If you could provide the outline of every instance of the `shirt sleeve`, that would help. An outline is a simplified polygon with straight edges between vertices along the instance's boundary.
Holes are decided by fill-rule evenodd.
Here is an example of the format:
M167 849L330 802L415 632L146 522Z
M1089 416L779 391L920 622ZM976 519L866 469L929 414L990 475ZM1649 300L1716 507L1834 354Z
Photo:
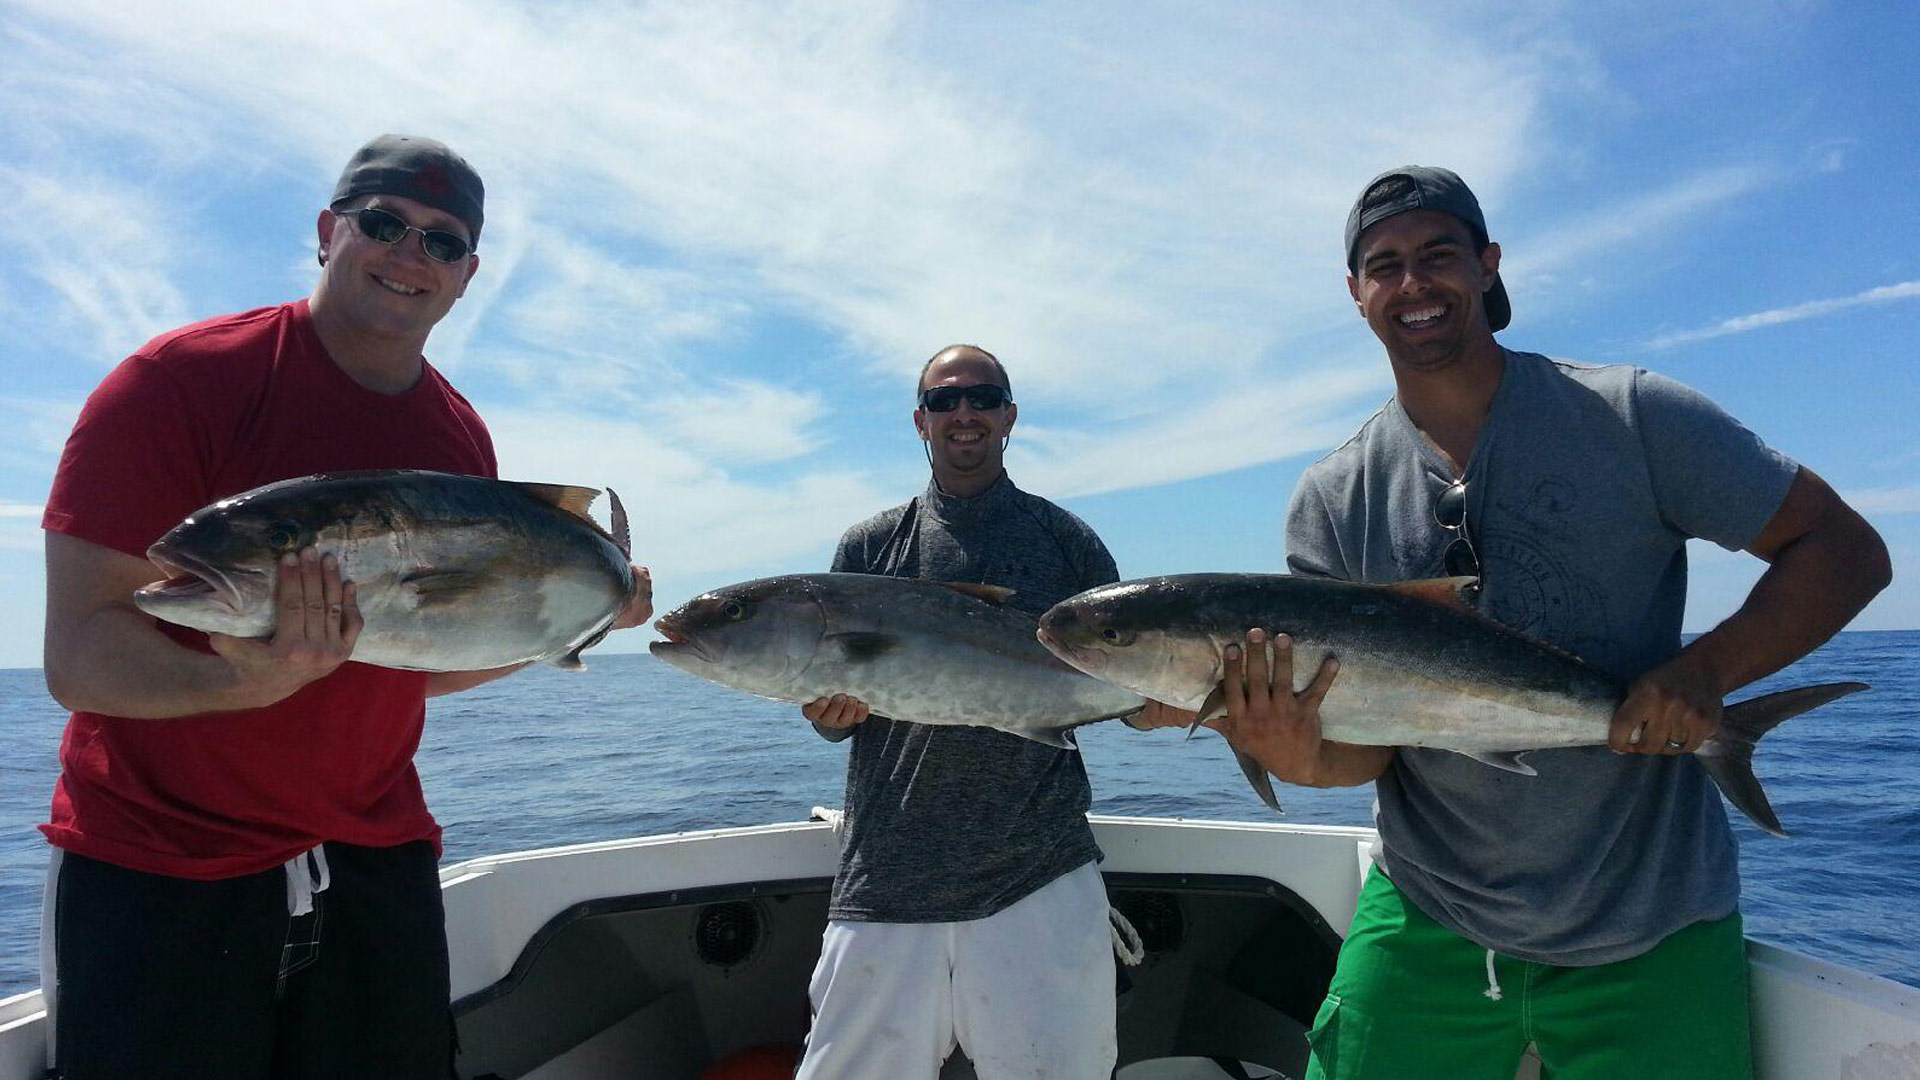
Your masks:
M1303 476L1290 499L1285 526L1285 559L1289 573L1304 576L1353 581L1342 554L1335 522L1320 488L1309 473Z
M143 558L150 543L210 500L215 452L209 426L199 404L160 363L138 353L120 364L88 398L65 445L42 519L43 528Z
M1674 380L1649 372L1637 371L1634 386L1635 415L1657 503L1664 521L1684 535L1712 541L1732 551L1749 547L1778 510L1798 470L1797 463L1772 448L1700 392Z
M1079 550L1076 558L1079 586L1083 591L1119 581L1119 574L1115 560L1102 540L1089 526L1075 518L1074 522L1078 527L1077 534L1080 538Z

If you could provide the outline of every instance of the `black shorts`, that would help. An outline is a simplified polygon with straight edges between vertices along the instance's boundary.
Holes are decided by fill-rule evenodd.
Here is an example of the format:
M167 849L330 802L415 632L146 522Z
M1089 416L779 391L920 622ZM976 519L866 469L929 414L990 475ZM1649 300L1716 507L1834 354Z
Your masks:
M290 916L288 875L284 868L210 883L143 873L63 852L54 887L56 1076L64 1080L191 1079L196 1080L447 1080L454 1075L448 956L436 858L430 842L381 849L325 844L331 884L313 897L312 913Z

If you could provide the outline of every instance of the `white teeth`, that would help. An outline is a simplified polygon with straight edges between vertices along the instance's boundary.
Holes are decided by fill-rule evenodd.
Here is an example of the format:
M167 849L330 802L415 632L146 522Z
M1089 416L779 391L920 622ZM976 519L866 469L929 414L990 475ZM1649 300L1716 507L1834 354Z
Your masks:
M957 433L950 437L955 442L970 443L979 441L984 437L978 433Z
M1434 320L1444 315L1446 310L1445 306L1436 306L1430 308L1404 313L1399 318L1402 323L1409 326Z
M417 295L425 290L410 286L377 275L374 279L387 289L403 295Z

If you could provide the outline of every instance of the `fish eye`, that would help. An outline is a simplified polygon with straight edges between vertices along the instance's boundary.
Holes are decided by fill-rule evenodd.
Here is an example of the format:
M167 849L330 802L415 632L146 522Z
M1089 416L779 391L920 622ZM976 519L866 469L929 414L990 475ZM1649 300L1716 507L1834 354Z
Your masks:
M745 617L745 607L737 601L727 601L722 608L723 614L731 621L739 621Z
M296 548L300 537L300 529L297 523L289 521L279 521L274 523L267 534L267 543L273 550L282 552Z
M1105 626L1100 631L1100 636L1106 643L1122 646L1130 645L1137 637L1135 633L1122 630L1112 626Z

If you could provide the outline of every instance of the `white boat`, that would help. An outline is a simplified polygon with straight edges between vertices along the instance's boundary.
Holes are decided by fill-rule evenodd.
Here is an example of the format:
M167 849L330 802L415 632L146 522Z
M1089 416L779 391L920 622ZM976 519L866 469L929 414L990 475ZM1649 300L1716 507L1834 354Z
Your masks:
M808 1022L806 986L819 946L838 846L830 820L639 838L494 856L449 865L442 870L463 1080L696 1079L711 1063L751 1047L799 1043ZM1117 980L1121 1080L1301 1076L1305 1054L1304 1031L1318 1003L1369 863L1369 828L1093 817L1112 903L1137 930L1146 957ZM1920 1077L1920 990L1762 943L1748 942L1758 1080L1913 1080ZM0 1001L0 1080L38 1080L44 1069L44 1009L38 991ZM973 1076L958 1054L942 1080Z

